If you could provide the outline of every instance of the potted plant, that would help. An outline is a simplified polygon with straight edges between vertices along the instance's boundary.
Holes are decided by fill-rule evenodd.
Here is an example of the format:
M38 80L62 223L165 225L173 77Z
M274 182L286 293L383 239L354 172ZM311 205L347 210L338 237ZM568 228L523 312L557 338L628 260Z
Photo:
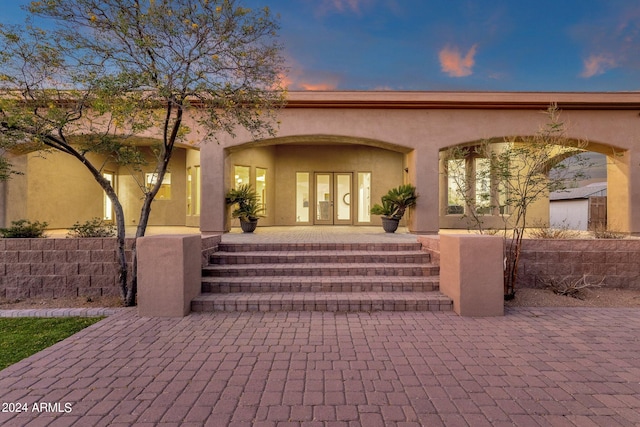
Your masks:
M233 210L232 215L233 218L238 218L243 232L250 233L256 229L258 220L262 215L259 214L264 210L258 202L256 192L252 188L250 184L240 185L237 189L231 189L226 196L226 203L229 205L237 205L237 207Z
M392 233L396 231L400 221L408 208L416 205L417 196L415 187L410 184L405 184L396 188L390 189L387 194L381 198L381 204L375 204L371 209L371 213L375 215L380 215L382 220L383 228L387 233Z

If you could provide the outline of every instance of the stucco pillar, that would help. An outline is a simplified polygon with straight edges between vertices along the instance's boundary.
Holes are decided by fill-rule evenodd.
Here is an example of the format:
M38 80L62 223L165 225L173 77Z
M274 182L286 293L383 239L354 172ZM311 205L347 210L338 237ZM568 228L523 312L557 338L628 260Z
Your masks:
M202 233L207 234L219 234L225 232L225 214L226 210L225 199L225 150L222 144L215 141L207 141L201 145L201 205L200 228Z
M504 315L503 249L504 239L498 236L474 235L445 235L440 235L440 291L452 299L454 312L462 316L472 316L476 317Z
M137 241L138 269L138 312L141 317L182 317L189 314L191 302L201 292L201 273L202 241L200 235L160 235L140 238Z
M640 153L634 153L630 151L626 151L612 156L607 156L607 217L608 229L616 231L627 232L636 235L640 234L640 209L633 209L640 206L640 168L631 166L636 165L640 163Z
M407 156L407 162L409 182L416 186L418 195L417 204L415 208L411 209L408 224L410 232L417 234L437 234L439 230L439 153L436 146L426 146L411 151Z

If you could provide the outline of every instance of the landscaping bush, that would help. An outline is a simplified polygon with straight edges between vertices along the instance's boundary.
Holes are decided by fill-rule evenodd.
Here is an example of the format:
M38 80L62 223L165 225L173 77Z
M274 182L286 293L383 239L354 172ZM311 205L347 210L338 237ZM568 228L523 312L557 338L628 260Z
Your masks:
M538 239L572 239L579 238L580 234L578 231L570 229L567 224L564 223L558 226L546 227L547 226L534 225L534 228L529 229L529 234L531 238Z
M68 236L76 238L86 238L109 237L114 237L116 233L116 225L105 223L104 221L97 217L82 223L76 222L69 230Z
M596 226L594 230L593 229L593 234L596 239L622 239L628 236L624 233L613 229L608 229L606 225L601 225Z
M22 220L12 221L12 226L7 228L0 228L0 235L5 238L45 238L44 232L48 224L47 222L30 222L29 220L21 219Z
M583 290L587 289L598 288L602 286L606 278L607 277L602 277L600 281L589 282L587 279L587 275L579 277L566 276L562 277L552 276L545 276L540 278L541 281L545 288L550 290L556 294L564 296L567 296L578 299L583 299Z

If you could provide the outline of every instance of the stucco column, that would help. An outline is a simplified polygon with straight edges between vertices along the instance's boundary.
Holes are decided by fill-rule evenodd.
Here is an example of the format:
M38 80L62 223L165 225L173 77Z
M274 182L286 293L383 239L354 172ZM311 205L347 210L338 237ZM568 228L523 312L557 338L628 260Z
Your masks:
M185 316L190 312L191 302L201 292L202 239L200 235L159 235L140 238L137 240L138 262L138 314L143 317L180 317Z
M632 234L640 234L640 211L631 207L640 206L640 183L638 183L640 171L637 167L632 167L633 164L638 164L638 154L627 151L607 158L607 225L608 229L616 231L629 232Z
M410 232L417 234L437 234L439 230L439 153L437 147L424 145L423 147L413 150L407 155L407 159L409 182L416 186L419 197L418 198L416 207L411 210L409 218L408 225Z
M628 232L634 235L640 235L640 190L640 167L636 166L640 163L640 152L634 150L630 150L613 156L609 156L607 160L607 175L608 179L607 192L607 217L608 226L609 230Z
M201 188L201 207L200 228L202 233L207 234L218 234L225 232L225 216L226 208L224 196L225 196L225 151L223 145L213 141L207 141L201 145L201 175L202 179Z
M498 236L474 235L445 235L440 235L440 291L453 300L453 310L461 316L504 316L503 254L504 250L504 240Z

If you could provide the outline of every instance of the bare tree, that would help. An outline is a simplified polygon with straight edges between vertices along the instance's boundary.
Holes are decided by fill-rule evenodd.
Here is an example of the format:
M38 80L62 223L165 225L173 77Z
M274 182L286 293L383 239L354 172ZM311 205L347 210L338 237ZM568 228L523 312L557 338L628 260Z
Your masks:
M498 144L494 141L486 140L473 147L455 147L449 150L445 156L446 160L459 160L475 156L487 160L487 167L473 176L465 171L463 176L452 180L459 196L465 203L465 217L473 228L486 232L484 222L486 212L502 217L505 240L504 285L505 298L511 298L515 295L518 273L518 266L525 229L529 226L528 215L531 207L537 202L547 197L550 192L566 188L568 183L580 177L574 174L568 174L569 169L560 161L584 150L587 142L567 138L565 124L560 120L560 109L553 103L546 111L547 123L533 135L508 137ZM479 181L490 182L490 188L481 199L477 197L477 182ZM575 162L583 164L587 161L578 156ZM460 175L461 171L453 171Z

